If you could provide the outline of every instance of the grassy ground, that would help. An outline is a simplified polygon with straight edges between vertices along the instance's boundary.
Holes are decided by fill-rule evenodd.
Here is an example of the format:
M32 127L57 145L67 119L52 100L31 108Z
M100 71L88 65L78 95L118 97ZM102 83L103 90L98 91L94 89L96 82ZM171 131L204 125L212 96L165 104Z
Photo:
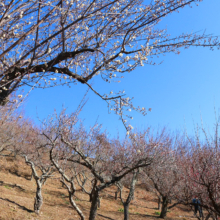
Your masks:
M59 180L48 180L43 188L43 192L44 202L39 216L33 212L33 208L36 186L35 181L30 179L31 170L21 159L16 161L8 158L0 158L0 220L21 220L25 219L38 220L48 219L59 220L77 220L79 217L69 203L66 189L61 187ZM130 220L137 220L148 219L151 220L158 219L158 214L156 198L153 194L145 190L138 186L135 192L135 197L130 206ZM101 206L98 211L97 220L123 220L123 207L120 200L115 200L114 197L115 188L111 187L104 191L101 196ZM177 206L169 211L166 219L173 220L186 220L190 219L193 220L193 214L187 207L181 206ZM86 217L88 218L90 204L88 195L78 192L76 194L76 202L82 210ZM124 193L129 191L125 189Z

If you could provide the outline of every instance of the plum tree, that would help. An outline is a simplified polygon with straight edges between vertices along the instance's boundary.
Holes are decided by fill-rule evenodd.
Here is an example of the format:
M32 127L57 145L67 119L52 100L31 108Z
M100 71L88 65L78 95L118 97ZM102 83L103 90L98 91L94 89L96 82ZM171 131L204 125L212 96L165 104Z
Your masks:
M152 1L138 0L71 0L67 1L61 0L25 0L21 1L15 0L2 0L0 6L0 105L7 103L8 96L19 88L26 86L42 88L66 84L73 85L79 82L86 85L104 100L108 102L110 109L120 115L125 114L126 110L134 109L146 115L147 109L133 106L131 98L123 96L123 89L115 95L111 93L104 95L95 90L89 82L99 74L105 83L118 82L123 78L126 72L132 71L137 67L146 64L154 64L154 57L171 52L178 53L180 48L187 48L192 46L219 47L218 39L210 35L202 34L182 34L171 38L166 29L161 29L158 25L163 18L186 7L198 4L202 0L158 0Z

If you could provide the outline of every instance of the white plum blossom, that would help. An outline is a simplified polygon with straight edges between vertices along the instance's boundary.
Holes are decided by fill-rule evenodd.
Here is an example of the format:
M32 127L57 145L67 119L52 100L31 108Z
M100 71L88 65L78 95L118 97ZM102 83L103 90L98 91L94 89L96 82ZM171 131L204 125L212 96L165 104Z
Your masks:
M139 57L137 53L134 57L134 58L136 61Z
M131 129L133 129L133 126L131 125L127 126Z
M125 59L125 61L129 61L130 57L128 56L126 56Z
M90 87L97 94L108 102L109 108L114 109L116 114L119 114L118 110L120 110L120 115L128 119L133 119L130 115L124 114L124 112L138 111L145 116L147 109L139 107L137 109L132 102L133 98L129 98L125 99L121 87L119 91L109 92L114 89L111 87L107 93L111 97L107 97L92 88L92 83L94 78L101 78L103 83L120 82L119 78L123 78L125 74L130 72L141 66L149 64L156 64L153 60L154 56L163 55L170 52L178 52L179 48L196 44L202 47L199 42L208 38L206 46L216 46L220 45L218 40L211 36L205 35L182 34L172 39L166 29L162 29L157 23L165 16L177 10L183 6L190 5L184 0L174 0L135 1L129 0L115 1L101 0L103 1L69 0L63 1L62 6L58 5L59 0L51 1L42 1L40 8L38 2L26 0L16 1L12 1L0 0L1 13L4 17L0 25L1 32L0 43L3 47L0 54L1 86L0 101L7 99L8 94L4 90L14 91L17 89L12 86L19 88L27 85L42 88L50 87L67 84L71 84L76 85L79 81ZM53 82L59 78L59 83ZM40 23L38 26L38 18L40 18ZM6 70L2 66L7 66ZM58 78L49 78L54 76ZM51 80L50 85L48 80Z

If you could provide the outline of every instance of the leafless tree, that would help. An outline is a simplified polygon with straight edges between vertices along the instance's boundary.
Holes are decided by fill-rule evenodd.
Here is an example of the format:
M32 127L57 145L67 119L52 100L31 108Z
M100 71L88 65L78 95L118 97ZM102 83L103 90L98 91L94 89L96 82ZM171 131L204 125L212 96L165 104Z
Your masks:
M124 220L128 220L129 218L129 206L131 202L134 198L135 187L138 179L139 169L136 170L135 170L130 174L129 174L125 177L126 179L127 184L130 183L129 190L129 192L125 201L122 194L123 184L123 180L117 183L116 184L119 190L120 194L120 198L122 203L124 207Z
M26 164L30 165L32 171L32 175L35 181L37 186L36 191L36 195L34 205L34 211L38 214L39 214L41 207L43 203L42 188L48 178L50 178L54 171L53 166L50 164L46 165L44 164L40 164L35 161L28 159L28 157L27 155L23 155L25 159ZM37 171L36 167L40 169L40 171Z
M181 161L183 185L182 188L182 195L179 195L179 198L183 200L187 205L187 203L192 205L192 198L197 196L201 202L201 207L208 212L206 219L210 217L217 220L220 215L220 175L220 159L219 136L219 123L217 122L215 126L214 134L213 135L207 132L203 127L199 127L194 137L187 137L187 148L182 148L184 152Z
M166 139L161 142L162 147L159 155L154 161L151 166L143 169L145 175L145 183L147 183L149 188L154 190L158 197L158 207L161 202L162 207L161 208L160 218L164 218L166 216L168 208L171 208L180 203L178 202L172 205L168 206L171 202L171 200L175 194L178 189L181 180L179 171L178 166L176 153L175 146L177 144L177 140L171 136L167 135Z
M154 158L158 151L151 142L145 139L144 135L139 137L140 142L133 142L132 139L127 138L123 141L117 140L110 140L105 132L101 132L101 127L97 125L91 127L88 132L81 123L77 127L78 117L78 113L67 115L64 111L58 116L52 116L49 123L45 123L45 127L42 131L44 136L48 139L47 145L50 146L53 159L56 151L65 161L72 163L73 168L75 163L86 168L91 178L90 189L86 191L90 196L91 205L89 219L94 220L95 218L100 201L100 193L105 189L113 185L118 182L128 174L136 170L140 167L149 166ZM63 175L64 172L62 168L59 172ZM63 176L68 183L71 178L69 179ZM78 184L80 185L84 191L82 184ZM142 153L138 153L141 149ZM65 151L65 154L60 152Z
M54 169L53 165L50 160L49 153L49 151L43 138L43 136L41 136L40 137L38 128L34 127L33 124L29 123L23 123L21 128L20 129L20 135L15 137L19 139L19 141L15 143L15 149L17 150L18 154L22 156L25 160L25 163L31 167L32 175L32 177L36 183L36 195L34 205L34 211L38 214L39 214L41 207L43 203L42 188L43 186L46 182L48 178L52 177L53 174L55 169Z
M61 175L61 181L67 190L69 195L69 199L70 203L77 212L80 217L81 220L84 220L85 218L84 214L83 213L77 205L74 200L73 197L75 195L76 189L76 185L74 181L76 181L78 175L80 175L81 174L77 173L75 167L73 167L74 165L71 167L66 166L66 163L62 164L58 162L58 158L55 159L53 154L54 148L53 146L50 151L50 158L53 164ZM85 188L84 185L82 186L83 190ZM74 170L76 172L73 172L73 168ZM68 170L69 172L71 174L68 174ZM66 162L65 158L64 161ZM62 157L63 159L63 156Z

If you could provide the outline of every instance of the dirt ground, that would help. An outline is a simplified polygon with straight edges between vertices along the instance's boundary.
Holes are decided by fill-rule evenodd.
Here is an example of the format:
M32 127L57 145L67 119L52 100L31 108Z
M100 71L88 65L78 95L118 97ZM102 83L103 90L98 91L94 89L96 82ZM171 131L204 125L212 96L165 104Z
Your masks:
M35 181L30 179L31 169L20 159L13 161L12 159L0 158L0 220L21 220L25 219L38 220L50 219L55 220L77 220L79 218L76 212L69 203L67 191L62 187L58 179L48 180L44 186L42 191L43 193L44 202L39 215L38 215L33 212L33 208L36 186ZM158 219L158 214L156 198L154 194L145 190L138 185L135 192L135 197L131 204L129 209L130 215L130 220L151 220ZM123 220L123 207L121 202L119 199L115 200L114 195L116 188L112 187L104 191L101 195L101 206L98 211L97 220ZM193 220L193 212L188 208L180 205L180 206L175 207L168 212L166 219L171 220L186 220L190 219ZM88 195L77 191L75 200L87 218L88 219L90 204ZM129 191L125 189L125 193Z

